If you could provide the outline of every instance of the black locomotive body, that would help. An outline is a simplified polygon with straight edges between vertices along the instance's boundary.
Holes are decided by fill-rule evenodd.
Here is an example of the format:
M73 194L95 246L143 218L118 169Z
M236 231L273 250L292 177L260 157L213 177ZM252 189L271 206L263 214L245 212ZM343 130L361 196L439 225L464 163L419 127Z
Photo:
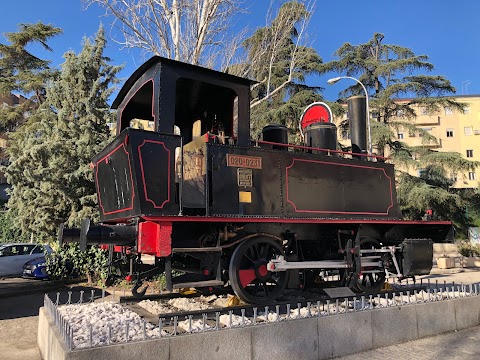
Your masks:
M60 239L80 241L83 248L87 243L129 246L130 272L137 282L136 291L141 283L141 254L155 255L157 270L166 272L167 288L231 286L242 300L250 302L269 301L279 296L286 287L300 287L319 282L326 272L336 272L339 286L348 286L358 292L381 287L388 271L400 277L430 273L432 265L432 243L446 240L451 232L451 222L404 221L396 199L394 168L383 159L359 152L345 153L336 150L336 140L322 134L332 134L332 125L310 127L308 131L319 138L314 142L305 141L308 146L288 145L286 129L281 126L271 126L265 129L262 141L251 141L249 110L251 81L226 74L158 57L154 57L141 66L124 85L113 105L117 110L117 137L92 160L96 183L101 223L93 226L85 219L81 230L61 230ZM130 127L135 122L153 127L150 131ZM172 278L173 269L185 275ZM365 134L365 122L356 125Z

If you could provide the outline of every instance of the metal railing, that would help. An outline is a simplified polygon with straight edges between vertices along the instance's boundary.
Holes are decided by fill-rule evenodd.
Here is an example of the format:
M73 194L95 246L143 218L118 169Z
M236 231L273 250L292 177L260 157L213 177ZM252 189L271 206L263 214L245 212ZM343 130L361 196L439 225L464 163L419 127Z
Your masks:
M84 291L79 292L78 301L72 301L72 292L68 292L68 298L64 304L60 304L60 293L57 293L55 302L45 293L44 300L44 306L48 315L58 328L62 339L70 351L76 348L90 348L115 344L176 336L264 324L291 321L299 319L332 316L354 312L432 302L478 296L480 295L480 283L466 285L462 284L447 286L442 286L437 283L431 289L393 292L331 300L313 302L307 302L305 307L300 302L258 307L232 310L225 308L218 311L213 310L198 315L199 311L170 317L166 313L158 316L158 325L154 325L138 316L131 320L125 321L120 324L100 323L85 325L78 321L69 321L66 309L93 304L102 304L119 304L105 299L105 291L97 295L92 289L90 296L86 298Z

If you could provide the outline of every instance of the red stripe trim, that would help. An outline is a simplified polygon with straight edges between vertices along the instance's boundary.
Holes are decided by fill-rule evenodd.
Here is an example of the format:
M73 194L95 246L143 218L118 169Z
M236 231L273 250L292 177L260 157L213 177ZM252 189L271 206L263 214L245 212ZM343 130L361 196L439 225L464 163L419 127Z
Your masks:
M153 204L154 208L163 208L166 203L170 202L170 150L166 147L164 142L157 141L153 140L144 140L141 145L138 146L138 152L142 178L144 190L144 195L146 200ZM168 189L167 191L168 195L166 201L165 199L160 206L156 204L153 200L148 197L143 163L141 149L146 143L152 143L162 145L167 152L168 156L168 168L167 173L168 181L167 185Z
M417 224L440 225L450 225L453 223L449 221L429 221L411 220L389 219L326 219L284 218L274 218L242 217L235 217L189 216L169 216L161 217L143 216L142 219L149 221L160 221L183 222L224 222L237 223L241 222L262 223L303 223L326 224L390 224L394 225L401 224Z
M346 214L361 215L383 215L388 216L389 211L393 206L392 180L386 173L384 168L380 168L376 167L351 164L346 164L331 162L326 162L322 161L301 159L297 158L293 158L292 164L285 168L286 176L286 198L287 202L293 206L295 212L300 213L308 213L331 214L341 214L348 215ZM385 213L375 212L361 212L347 211L343 212L341 211L319 210L315 210L297 209L296 205L289 197L289 177L288 170L294 166L295 161L302 162L316 163L328 165L333 166L341 166L361 168L383 171L384 175L389 179L390 193L390 204Z

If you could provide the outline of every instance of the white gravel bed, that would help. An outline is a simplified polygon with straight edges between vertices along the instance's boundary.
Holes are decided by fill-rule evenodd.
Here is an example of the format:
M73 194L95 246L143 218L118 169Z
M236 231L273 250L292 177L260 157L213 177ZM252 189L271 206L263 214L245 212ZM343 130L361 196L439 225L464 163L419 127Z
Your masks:
M58 310L73 330L73 348L80 348L126 342L126 335L128 331L128 341L135 341L158 337L160 336L159 328L150 323L144 321L139 315L115 302L105 301L96 303L89 303L59 306ZM224 309L219 317L219 328L225 328L247 326L256 323L265 323L320 316L372 308L398 306L402 305L462 297L467 297L471 295L469 291L433 292L420 291L416 294L412 293L408 295L404 293L402 297L397 293L395 299L380 297L360 299L346 302L342 300L332 301L319 307L314 303L309 307L298 307L292 303L288 316L284 311L277 315L276 311L259 306L255 322L252 316L242 318L238 315L225 313L229 309ZM196 298L179 298L161 302L145 300L138 304L143 308L155 314L165 314L181 311L191 311L212 309L217 300L224 307L228 298L212 296ZM205 323L201 320L193 319L179 319L177 326L177 332L182 333L207 331L216 329L215 318L210 318ZM169 336L173 329L162 330L162 336Z
M159 327L155 328L152 324L143 321L141 317L133 311L126 309L117 303L106 301L104 302L68 305L62 305L58 307L58 310L64 317L73 330L73 347L78 348L102 345L108 345L108 343L117 343L126 342L127 324L128 322L128 341L144 340L144 325L146 338L159 337ZM166 331L161 333L166 336ZM111 330L109 335L109 324Z
M168 300L154 301L148 300L144 300L138 303L138 306L155 315L169 314L170 313L185 311L192 311L205 310L217 308L222 308L227 305L228 299L226 296L220 296L212 295L207 297L203 296L196 298L176 298Z

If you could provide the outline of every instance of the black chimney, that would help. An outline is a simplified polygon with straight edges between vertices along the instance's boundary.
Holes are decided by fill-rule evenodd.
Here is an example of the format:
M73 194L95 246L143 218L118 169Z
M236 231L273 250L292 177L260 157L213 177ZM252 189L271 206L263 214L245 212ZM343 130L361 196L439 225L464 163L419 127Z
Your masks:
M353 153L366 153L367 147L366 124L366 96L354 96L347 99L349 124L350 130L352 150Z

